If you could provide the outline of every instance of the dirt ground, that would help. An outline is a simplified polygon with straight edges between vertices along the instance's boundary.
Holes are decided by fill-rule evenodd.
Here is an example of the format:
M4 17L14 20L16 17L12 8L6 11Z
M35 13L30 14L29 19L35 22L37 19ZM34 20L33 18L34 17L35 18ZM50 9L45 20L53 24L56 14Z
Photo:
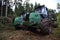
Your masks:
M1 40L60 40L57 38L55 38L51 35L53 34L48 35L44 35L44 36L37 33L29 32L31 31L19 30L16 30L12 31L6 31L2 32L2 36L3 35Z

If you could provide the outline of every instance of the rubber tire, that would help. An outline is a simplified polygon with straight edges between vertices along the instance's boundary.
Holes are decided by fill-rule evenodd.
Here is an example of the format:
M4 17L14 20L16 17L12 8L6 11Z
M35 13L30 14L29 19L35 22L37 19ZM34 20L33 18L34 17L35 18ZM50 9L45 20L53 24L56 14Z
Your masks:
M58 27L58 23L56 21L53 23L53 27L56 28Z
M23 28L19 26L21 25L15 25L15 30L19 30Z
M33 27L32 27L28 27L28 30L32 32L34 32L38 29Z
M52 32L52 27L50 27L47 29L47 31L48 29L47 34L51 34Z
M46 35L48 35L52 33L52 29L46 28L45 30L41 30L41 34Z
M48 35L52 33L52 27L47 21L45 25L43 24L45 26L42 26L41 31L42 34Z

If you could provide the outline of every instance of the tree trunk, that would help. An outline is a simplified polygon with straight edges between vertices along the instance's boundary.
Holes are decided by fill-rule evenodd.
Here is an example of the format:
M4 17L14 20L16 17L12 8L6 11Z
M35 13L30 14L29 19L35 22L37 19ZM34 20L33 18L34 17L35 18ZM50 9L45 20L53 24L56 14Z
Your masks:
M7 16L7 8L8 8L6 4L6 18Z
M2 18L2 13L3 9L2 11L3 7L1 5L1 16Z
M8 5L7 7L8 4L8 0L6 0L6 18L7 16Z
M16 17L16 13L17 3L16 5L17 0L15 0L15 15Z

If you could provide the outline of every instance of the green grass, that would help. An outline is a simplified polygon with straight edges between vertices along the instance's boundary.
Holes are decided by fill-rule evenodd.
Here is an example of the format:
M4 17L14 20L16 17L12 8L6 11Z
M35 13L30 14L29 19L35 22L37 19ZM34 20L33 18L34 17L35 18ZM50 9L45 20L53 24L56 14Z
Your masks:
M60 13L58 13L57 16L58 28L55 28L53 32L54 37L60 38Z

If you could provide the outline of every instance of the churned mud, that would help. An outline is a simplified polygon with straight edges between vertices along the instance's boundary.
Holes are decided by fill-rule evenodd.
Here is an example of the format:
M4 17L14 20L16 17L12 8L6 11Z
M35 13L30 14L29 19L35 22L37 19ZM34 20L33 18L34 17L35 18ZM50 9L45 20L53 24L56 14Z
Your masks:
M23 30L25 31L21 30L15 30L13 31L6 31L2 32L2 36L3 34L2 39L3 40L59 40L59 39L52 36L52 34L48 35L43 35L36 33L28 31Z

